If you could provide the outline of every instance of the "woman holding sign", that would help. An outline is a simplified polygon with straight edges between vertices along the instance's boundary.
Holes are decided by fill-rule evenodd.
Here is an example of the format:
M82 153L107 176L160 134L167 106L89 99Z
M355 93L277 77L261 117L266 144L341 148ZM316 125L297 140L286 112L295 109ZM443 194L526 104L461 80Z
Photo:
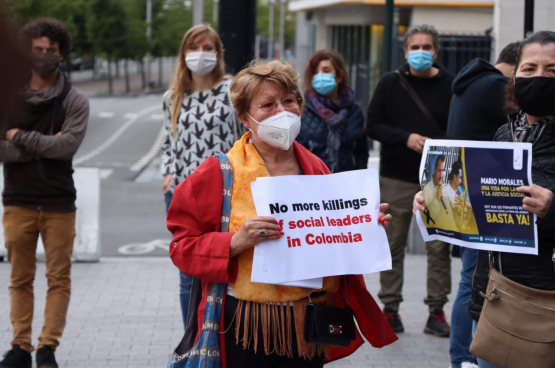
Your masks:
M331 172L340 172L358 169L366 169L369 155L367 140L365 133L364 117L361 108L355 101L354 91L348 86L348 75L343 56L334 50L319 50L313 54L308 63L305 73L304 93L305 103L301 128L297 141L307 148L326 163Z
M532 142L532 178L534 185L517 187L517 191L525 194L522 209L537 215L538 243L538 255L531 255L497 252L479 251L473 282L469 311L476 327L481 316L486 293L490 303L501 298L504 302L507 295L487 287L492 277L514 281L511 293L513 298L510 302L529 312L527 318L513 313L509 329L519 326L516 340L510 342L512 354L506 354L501 342L497 339L497 357L490 355L493 362L496 358L499 366L553 367L555 363L555 343L545 335L554 332L555 326L555 252L555 206L553 193L555 189L555 169L553 165L555 154L555 32L544 31L535 33L521 43L512 83L508 83L507 98L507 107L516 113L510 117L509 122L497 131L494 140L504 142ZM523 336L530 341L548 341L552 344L544 344L548 352L544 354L534 345L529 345L527 349L519 350L519 338ZM425 211L423 195L419 192L414 199L413 211ZM489 368L497 366L479 358L479 366ZM474 353L472 349L481 347L474 344L470 352L481 358L479 350ZM489 347L480 342L482 351ZM506 319L501 309L497 314ZM535 293L536 297L529 297L526 293ZM503 276L497 276L493 271L499 272ZM479 326L475 341L478 341ZM551 292L537 292L532 289ZM513 359L523 359L518 363ZM519 290L524 285L527 289Z
M193 359L221 359L222 367L322 367L325 361L335 360L350 354L364 342L357 329L347 348L306 342L304 336L305 309L309 292L312 302L344 307L347 299L362 333L377 348L394 342L396 338L380 309L367 291L362 276L324 277L323 288L319 290L251 282L254 248L258 244L274 241L284 233L273 217L257 216L249 183L261 177L289 175L324 175L330 173L325 164L294 140L299 132L304 102L298 86L298 75L289 64L274 61L264 65L252 65L239 73L230 86L230 97L238 116L249 131L235 143L232 149L218 158L209 158L186 180L176 188L173 202L168 214L167 224L174 237L170 247L170 255L175 265L183 272L202 280L202 295L198 309L198 318L194 325L204 328L187 354L176 354ZM206 348L207 335L212 321L218 321L216 328L220 334L214 343L219 352L212 352L214 344ZM388 206L382 203L378 220L385 227L391 218L382 213ZM341 334L339 325L325 328L332 333ZM212 307L214 301L224 304L222 308Z

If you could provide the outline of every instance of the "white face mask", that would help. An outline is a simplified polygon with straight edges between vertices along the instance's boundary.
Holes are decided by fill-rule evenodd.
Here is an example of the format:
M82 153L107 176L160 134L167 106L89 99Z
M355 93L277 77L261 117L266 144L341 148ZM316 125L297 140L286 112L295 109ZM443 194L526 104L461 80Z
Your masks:
M185 61L187 66L189 70L200 76L204 76L208 74L213 71L216 66L217 62L217 53L207 52L192 52L186 54Z
M301 124L300 117L292 112L284 111L266 119L261 122L256 121L250 114L247 114L253 121L259 124L257 134L251 129L250 130L253 134L257 135L261 140L274 147L280 148L287 151L292 145L299 133Z

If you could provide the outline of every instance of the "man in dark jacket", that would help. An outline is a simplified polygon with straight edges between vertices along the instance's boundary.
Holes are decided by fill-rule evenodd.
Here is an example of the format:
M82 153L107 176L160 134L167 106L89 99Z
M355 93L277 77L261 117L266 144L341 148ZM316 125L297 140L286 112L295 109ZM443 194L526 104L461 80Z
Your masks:
M434 63L439 48L438 33L433 27L423 25L413 27L407 31L405 38L405 56L409 62L394 72L385 74L378 83L368 110L367 130L370 137L382 144L381 151L380 174L381 201L389 203L393 221L387 230L392 257L392 270L380 273L381 290L378 295L385 306L384 312L395 332L403 332L404 328L398 313L402 297L404 257L408 232L412 216L411 209L414 195L421 190L419 182L419 168L425 139L443 137L447 126L453 76L444 68ZM449 336L449 326L445 320L443 309L451 289L449 246L439 241L433 241L426 244L428 254L427 295L424 301L429 307L430 314L424 332L443 337ZM419 106L408 90L412 89L425 106Z
M22 32L34 59L32 74L27 85L19 94L18 100L0 134L0 161L4 163L4 189L2 194L4 207L3 226L8 259L11 264L10 283L10 318L13 328L12 348L0 363L1 368L31 367L31 353L34 349L31 341L34 298L33 293L33 284L36 268L35 255L39 234L44 244L48 285L46 300L44 324L40 335L36 357L37 367L58 367L54 353L64 330L71 289L70 275L72 250L75 236L76 192L73 180L72 159L84 137L89 113L88 99L85 95L73 88L65 76L58 70L59 62L68 56L71 49L69 33L63 24L53 19L39 19L24 26Z
M503 110L505 100L504 95L508 79L512 75L516 62L519 45L519 41L508 45L501 52L495 66L483 59L475 59L462 69L455 79L453 85L453 97L451 102L447 132L447 139L487 141L491 141L498 129L508 121L507 116ZM468 303L471 297L472 281L478 251L470 248L461 247L460 255L462 262L461 278L457 295L453 305L451 320L452 326L450 340L450 348L451 368L467 368L478 367L473 364L474 358L469 351L472 338L472 321L468 312Z

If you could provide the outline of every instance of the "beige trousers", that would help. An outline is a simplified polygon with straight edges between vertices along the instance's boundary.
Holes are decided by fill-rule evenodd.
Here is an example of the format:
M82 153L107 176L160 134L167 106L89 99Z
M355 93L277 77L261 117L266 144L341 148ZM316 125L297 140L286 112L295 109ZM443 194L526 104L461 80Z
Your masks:
M41 236L45 248L46 274L48 286L44 316L44 323L39 339L38 349L46 344L54 349L58 346L65 326L70 297L71 283L70 277L72 252L75 235L75 213L47 212L19 206L5 206L3 220L4 234L8 260L11 264L9 293L10 301L10 318L13 328L13 336L12 345L18 345L24 350L32 352L34 348L31 342L34 299L33 285L36 269L36 252L38 237Z
M420 185L404 181L380 176L381 203L389 203L390 207L387 213L391 214L392 218L386 231L392 256L392 270L381 272L380 277L381 288L378 296L384 305L395 310L399 310L399 305L403 300L402 293L404 274L404 263L408 232L412 218L412 205L414 196L420 189ZM425 304L429 306L429 310L442 309L448 300L447 296L451 291L451 274L449 244L439 241L426 242L427 256L427 296L424 300Z

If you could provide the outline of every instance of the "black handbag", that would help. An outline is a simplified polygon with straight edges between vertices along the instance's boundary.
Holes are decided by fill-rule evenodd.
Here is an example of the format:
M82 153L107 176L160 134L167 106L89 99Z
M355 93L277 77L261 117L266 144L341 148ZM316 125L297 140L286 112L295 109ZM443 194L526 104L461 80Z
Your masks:
M309 302L306 308L305 313L304 338L306 342L344 347L345 348L349 347L350 343L356 338L354 318L353 312L349 306L347 292L346 277L344 277L346 307L342 308L313 304L309 293L308 298Z

